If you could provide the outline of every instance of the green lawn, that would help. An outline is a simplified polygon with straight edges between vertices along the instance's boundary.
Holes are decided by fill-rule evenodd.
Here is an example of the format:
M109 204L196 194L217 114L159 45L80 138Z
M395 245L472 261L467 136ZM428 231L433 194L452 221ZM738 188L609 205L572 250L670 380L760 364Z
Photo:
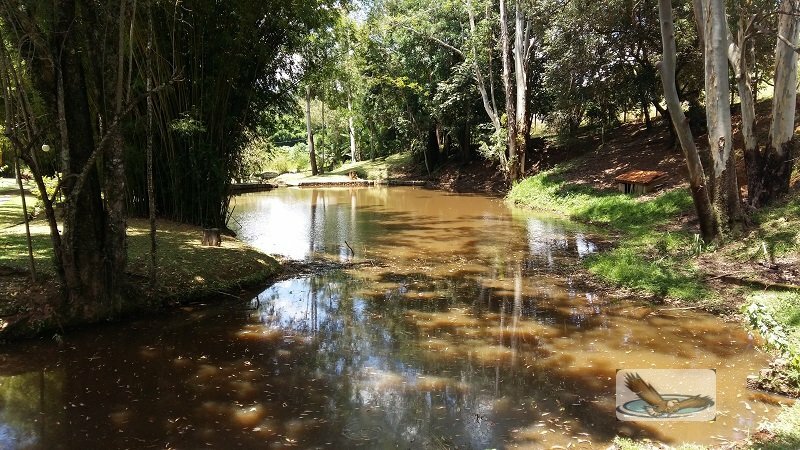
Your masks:
M334 175L346 175L353 171L357 173L361 178L368 179L386 179L395 177L412 165L412 160L410 151L372 160L362 161L350 164L345 164L328 173Z
M265 280L280 270L280 265L275 259L233 238L224 238L222 247L203 247L200 242L202 231L197 227L160 220L157 225L158 265L157 277L160 297L187 298L230 290L239 286ZM0 205L0 266L23 270L27 270L29 266L27 248L20 197L15 191L8 189L4 180L0 193L5 198ZM129 272L137 281L146 279L148 272L150 242L149 237L149 221L138 219L130 219L128 231ZM43 218L36 218L31 224L31 233L37 271L46 274L55 275L49 229ZM35 197L29 197L29 207L35 203Z

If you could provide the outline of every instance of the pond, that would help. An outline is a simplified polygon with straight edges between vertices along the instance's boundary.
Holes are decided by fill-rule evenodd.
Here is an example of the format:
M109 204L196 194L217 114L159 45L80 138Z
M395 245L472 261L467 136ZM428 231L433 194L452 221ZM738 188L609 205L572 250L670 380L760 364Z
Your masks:
M745 379L768 362L743 327L703 313L669 308L653 309L642 301L613 299L577 278L579 262L603 247L586 228L560 219L509 209L498 199L410 188L279 189L237 197L231 225L243 239L262 250L291 258L346 262L348 268L280 281L251 300L185 308L161 318L91 329L69 335L62 345L45 340L4 347L0 356L0 448L315 448L477 448L599 446L619 435L677 443L717 444L746 437L761 421L775 416L776 408L745 388ZM712 422L619 422L615 415L615 376L617 369L715 368L717 380L717 419Z

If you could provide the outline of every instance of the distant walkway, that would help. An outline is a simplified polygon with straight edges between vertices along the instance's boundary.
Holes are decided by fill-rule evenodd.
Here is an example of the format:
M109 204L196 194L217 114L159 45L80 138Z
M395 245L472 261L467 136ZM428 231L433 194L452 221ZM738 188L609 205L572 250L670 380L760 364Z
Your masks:
M19 195L18 187L14 178L0 178L0 204L10 200L15 196Z
M252 192L261 192L280 187L343 187L350 186L354 187L365 186L387 185L392 186L425 186L428 182L421 180L391 179L371 179L353 178L347 175L325 174L323 175L311 176L306 173L286 173L269 179L264 182L244 183L235 183L230 186L233 193L238 194Z

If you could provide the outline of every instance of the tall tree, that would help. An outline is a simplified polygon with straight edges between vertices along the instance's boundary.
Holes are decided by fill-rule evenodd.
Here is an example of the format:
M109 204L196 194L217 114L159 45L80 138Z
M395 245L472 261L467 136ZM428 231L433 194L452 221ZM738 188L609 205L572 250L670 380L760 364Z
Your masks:
M119 158L124 141L119 129L125 109L122 97L124 82L121 64L114 64L105 72L87 74L87 66L91 67L83 47L93 30L103 26L115 31L127 25L127 4L125 0L93 10L75 0L57 1L48 9L9 0L2 3L3 28L11 30L11 40L20 53L15 54L3 43L3 60L9 62L15 58L25 61L26 73L20 73L12 63L3 65L8 100L12 91L18 93L7 134L18 147L29 149L22 155L32 169L44 203L53 242L56 266L66 291L63 312L76 320L95 320L113 313L119 309L126 262L124 193L108 181L124 171L123 161ZM53 206L54 198L46 190L35 152L37 140L42 139L40 115L58 118L61 145L61 187L65 196L63 230L60 234ZM98 42L109 61L124 61L124 34L112 34L121 38ZM99 116L105 121L95 129L90 92L95 105L114 105L112 114ZM111 92L97 91L98 77L105 77L114 88ZM106 183L101 186L101 175L106 175Z
M800 44L800 2L796 0L782 0L777 11L770 11L767 4L760 10L749 15L743 7L740 14L736 39L728 32L731 42L728 54L730 63L735 75L741 104L745 162L747 171L748 201L752 206L757 207L776 200L788 192L796 148L794 129L796 102L798 44ZM774 90L772 102L772 119L768 141L762 149L755 132L755 105L752 68L748 55L754 40L765 28L763 22L776 13L778 17L777 36L774 55Z
M685 157L689 174L689 181L693 199L700 223L702 237L705 242L711 242L717 234L716 218L713 211L700 155L686 117L682 109L676 85L675 76L676 53L675 32L673 21L672 0L659 0L659 12L663 49L663 59L660 66L664 91L668 109Z
M730 230L741 218L741 202L734 161L730 105L730 90L728 72L728 49L727 18L724 0L710 0L703 3L704 36L706 112L709 146L712 158L711 179L712 202L716 210L717 224L724 231Z
M316 175L319 173L317 163L314 134L312 125L311 108L311 102L312 98L310 85L306 85L305 90L305 112L307 135L307 141L312 175Z
M118 312L126 299L126 220L129 204L136 212L154 212L156 205L167 217L204 225L224 225L228 208L230 177L240 163L245 133L259 120L251 111L278 109L290 102L297 79L293 58L309 30L331 23L338 0L305 3L195 0L178 3L147 2L148 21L136 20L137 0L57 0L49 3L36 0L1 0L0 5L0 29L3 33L0 54L3 97L11 112L5 114L6 133L32 171L41 195L50 229L56 267L66 293L62 311L75 320L95 321ZM55 211L55 196L46 191L43 174L62 174L57 191L65 198L61 225ZM58 158L49 158L36 151L43 141L57 142ZM130 116L143 113L143 108L153 120L155 133ZM151 180L155 181L160 195L156 198ZM143 141L148 141L148 152L141 151ZM150 29L148 23L161 24Z

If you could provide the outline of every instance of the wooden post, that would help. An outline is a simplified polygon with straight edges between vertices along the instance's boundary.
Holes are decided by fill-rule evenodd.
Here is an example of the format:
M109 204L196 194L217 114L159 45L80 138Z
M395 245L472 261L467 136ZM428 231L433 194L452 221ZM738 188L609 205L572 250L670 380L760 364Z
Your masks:
M207 228L203 230L202 246L212 246L221 247L222 240L219 228Z

